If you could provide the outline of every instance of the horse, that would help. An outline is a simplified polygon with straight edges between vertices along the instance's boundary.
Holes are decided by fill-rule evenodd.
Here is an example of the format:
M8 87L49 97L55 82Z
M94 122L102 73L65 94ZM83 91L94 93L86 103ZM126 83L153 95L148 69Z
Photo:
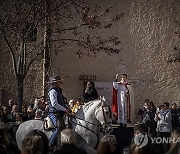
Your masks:
M78 146L81 147L86 150L88 154L91 154L96 153L95 148L97 147L99 140L103 137L104 133L110 133L112 130L112 116L111 109L109 105L104 98L100 98L100 100L94 100L87 103L73 116L70 119L72 128L76 133ZM51 134L52 136L52 131L50 131L44 130L43 123L43 121L39 120L30 120L20 124L20 125L17 130L16 135L16 139L18 147L21 151L22 146L22 142L25 136L29 131L33 129L37 129L43 131L47 136L50 140Z

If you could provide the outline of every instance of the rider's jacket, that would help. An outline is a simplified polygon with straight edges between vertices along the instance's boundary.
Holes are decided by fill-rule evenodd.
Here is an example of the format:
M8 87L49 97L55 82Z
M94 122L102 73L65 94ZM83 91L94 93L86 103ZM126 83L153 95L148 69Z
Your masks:
M67 108L66 104L64 100L63 94L62 93L62 89L60 88L51 87L51 88L48 93L48 99L49 109L49 113L55 113L64 114L64 113Z

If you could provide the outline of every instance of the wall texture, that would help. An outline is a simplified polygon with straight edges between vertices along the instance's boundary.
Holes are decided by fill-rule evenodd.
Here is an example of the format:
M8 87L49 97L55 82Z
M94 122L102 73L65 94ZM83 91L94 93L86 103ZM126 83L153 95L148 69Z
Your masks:
M124 13L123 18L113 26L110 32L104 34L104 36L118 35L123 43L119 46L123 50L118 54L112 55L110 56L104 53L98 53L95 58L94 56L89 57L85 56L82 58L78 58L75 53L77 47L68 48L63 52L53 58L52 66L56 71L65 76L68 75L71 77L64 81L64 89L69 98L78 98L82 93L83 82L78 80L79 75L86 74L96 75L97 81L108 82L113 80L116 73L127 73L129 79L132 83L133 92L134 94L135 112L136 114L138 109L143 103L145 98L150 98L157 106L165 101L171 102L180 102L180 63L169 63L167 62L174 52L173 48L179 45L180 40L174 32L179 29L175 21L180 19L179 10L180 12L180 1L176 0L171 0L167 1L161 0L133 0L125 1L121 0L116 2L111 13L113 14ZM106 0L102 4L107 6L112 4L114 2ZM101 3L101 0L96 3Z
M73 45L63 49L65 51L56 54L52 48L51 53L52 60L51 65L51 70L53 74L59 74L64 77L68 76L68 78L64 80L63 90L68 99L76 99L82 95L83 87L83 82L79 80L79 75L89 74L90 75L96 75L96 81L109 82L114 80L115 75L119 70L119 73L125 73L128 75L134 95L134 110L136 114L138 109L143 103L145 98L148 98L158 105L166 101L171 102L180 102L180 63L168 63L169 58L171 58L174 53L173 48L180 44L180 40L175 32L180 30L175 22L176 20L180 20L180 0L105 0L103 1L99 0L95 2L105 7L113 4L113 9L110 13L113 15L124 13L124 15L119 22L115 23L110 31L103 32L104 37L111 36L119 36L122 43L118 46L123 50L118 54L109 55L101 52L96 54L96 56L92 55L88 56L83 56L83 58L78 58L76 54L77 47ZM0 58L1 62L0 73L0 83L4 89L14 95L16 94L15 89L16 85L12 74L11 63L8 59L9 57L3 54L4 56ZM28 100L33 98L33 97L41 95L41 84L42 86L41 77L42 73L36 70L34 75L30 73L27 84L27 90L25 92L25 98Z

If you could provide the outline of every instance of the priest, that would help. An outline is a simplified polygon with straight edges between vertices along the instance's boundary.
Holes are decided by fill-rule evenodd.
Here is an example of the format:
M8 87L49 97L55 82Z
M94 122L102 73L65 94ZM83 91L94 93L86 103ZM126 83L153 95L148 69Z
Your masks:
M130 99L129 90L127 86L128 84L127 80L127 76L126 74L122 74L120 82L118 82L118 74L117 74L114 82L113 83L113 95L112 106L112 110L117 120L117 123L120 124L120 127L126 127L127 123L131 123L130 110Z

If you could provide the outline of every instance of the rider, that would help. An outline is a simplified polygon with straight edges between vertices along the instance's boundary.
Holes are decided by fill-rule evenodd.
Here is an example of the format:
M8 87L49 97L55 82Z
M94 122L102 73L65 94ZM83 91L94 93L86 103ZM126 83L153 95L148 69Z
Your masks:
M56 128L51 137L49 143L50 145L54 145L55 144L55 140L59 131L63 129L64 121L63 119L64 113L70 113L71 111L68 106L65 102L64 97L62 93L62 89L60 88L62 83L62 80L59 75L58 75L51 78L49 83L53 84L48 93L49 115L47 116L49 116L53 123L56 127Z

